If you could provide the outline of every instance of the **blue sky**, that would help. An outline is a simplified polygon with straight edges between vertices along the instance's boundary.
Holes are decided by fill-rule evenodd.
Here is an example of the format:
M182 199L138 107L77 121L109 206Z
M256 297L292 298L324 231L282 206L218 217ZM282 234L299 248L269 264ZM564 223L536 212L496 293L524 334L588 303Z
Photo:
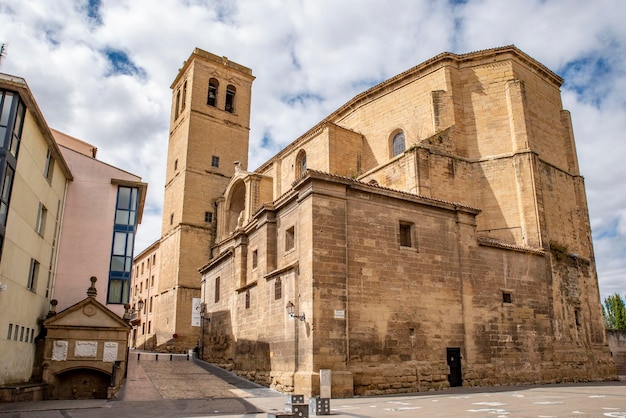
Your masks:
M195 46L253 68L254 75L249 168L255 168L352 97L366 89L444 51L461 53L513 44L566 79L562 89L563 105L572 115L581 173L585 179L602 298L616 292L626 295L626 140L626 2L619 0L470 0L466 1L386 0L82 0L0 0L0 41L7 44L0 71L26 78L50 126L98 146L100 159L139 175L150 184L143 224L138 232L137 249L141 250L159 237L171 95L169 85Z

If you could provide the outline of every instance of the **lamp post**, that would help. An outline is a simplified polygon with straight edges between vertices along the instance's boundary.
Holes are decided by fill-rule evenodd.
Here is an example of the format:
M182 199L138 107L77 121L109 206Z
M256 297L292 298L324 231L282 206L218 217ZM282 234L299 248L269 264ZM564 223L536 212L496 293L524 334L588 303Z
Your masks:
M286 306L286 308L287 312L290 319L294 319L295 318L303 322L305 321L305 314L299 315L295 312L295 306L290 300Z
M138 316L141 320L141 312L143 308L144 304L144 303L143 299L139 299L137 303L138 311L137 309L138 315ZM143 336L144 340L143 343L143 347L145 350L145 333ZM145 326L145 324L142 324L142 326Z

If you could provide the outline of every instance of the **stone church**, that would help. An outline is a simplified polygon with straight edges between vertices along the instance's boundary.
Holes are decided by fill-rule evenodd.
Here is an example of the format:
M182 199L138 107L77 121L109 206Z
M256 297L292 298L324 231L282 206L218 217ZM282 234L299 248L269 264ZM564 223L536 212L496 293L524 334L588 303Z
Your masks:
M333 397L425 391L453 386L550 383L615 379L616 371L605 337L584 182L579 170L570 115L562 106L560 91L563 79L513 45L464 54L442 53L357 95L255 170L247 171L252 70L196 48L174 80L162 237L160 243L159 326L197 343L202 358L275 389L311 395L319 394L319 370L331 369ZM188 321L194 299L201 298L199 322ZM173 327L183 311L185 327Z

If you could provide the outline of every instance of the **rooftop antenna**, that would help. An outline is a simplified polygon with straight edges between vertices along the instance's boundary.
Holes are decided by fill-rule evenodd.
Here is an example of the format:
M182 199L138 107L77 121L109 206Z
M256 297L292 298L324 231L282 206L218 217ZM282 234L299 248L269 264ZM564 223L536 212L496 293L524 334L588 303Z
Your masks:
M1 44L0 45L0 66L2 62L2 58L6 55L6 45L7 44L3 43Z

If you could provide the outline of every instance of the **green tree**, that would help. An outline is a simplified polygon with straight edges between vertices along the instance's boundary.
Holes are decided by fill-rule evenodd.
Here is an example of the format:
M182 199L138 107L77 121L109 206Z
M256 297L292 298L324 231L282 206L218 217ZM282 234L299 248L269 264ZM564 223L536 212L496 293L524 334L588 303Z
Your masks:
M605 322L607 329L626 330L626 304L620 295L617 293L606 298L602 307Z

